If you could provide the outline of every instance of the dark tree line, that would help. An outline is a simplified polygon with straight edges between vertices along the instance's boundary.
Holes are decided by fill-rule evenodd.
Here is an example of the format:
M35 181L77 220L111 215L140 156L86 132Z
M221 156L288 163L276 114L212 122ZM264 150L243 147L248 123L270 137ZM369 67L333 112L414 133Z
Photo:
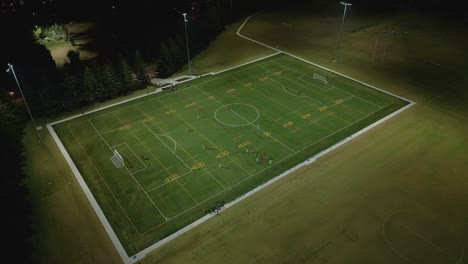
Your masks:
M114 59L104 59L98 58L86 61L81 61L79 52L70 50L67 55L68 60L62 68L58 69L54 78L40 77L45 83L36 88L34 92L39 94L33 102L39 115L48 115L72 110L84 107L96 102L102 102L106 100L112 99L146 87L149 80L145 73L145 64L139 52L134 55L133 60L129 61L122 56L118 56ZM49 80L56 80L54 83Z

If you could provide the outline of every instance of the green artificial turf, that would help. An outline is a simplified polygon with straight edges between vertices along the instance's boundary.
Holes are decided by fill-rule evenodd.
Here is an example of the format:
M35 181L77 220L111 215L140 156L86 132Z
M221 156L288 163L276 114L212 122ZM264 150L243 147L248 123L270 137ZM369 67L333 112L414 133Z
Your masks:
M129 255L134 254L201 217L221 201L228 202L299 163L346 138L352 134L408 104L403 100L324 70L289 56L281 54L218 74L192 80L163 93L148 96L57 124L54 128ZM115 149L123 159L124 167L119 169L111 160ZM314 73L326 77L327 84L313 78Z

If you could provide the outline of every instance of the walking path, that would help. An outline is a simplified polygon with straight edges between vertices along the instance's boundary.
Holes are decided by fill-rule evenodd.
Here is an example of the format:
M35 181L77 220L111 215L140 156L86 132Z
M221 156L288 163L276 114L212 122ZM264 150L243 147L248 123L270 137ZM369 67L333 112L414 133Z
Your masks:
M175 78L171 78L165 79L157 78L151 79L151 83L159 86L163 86L168 84L171 85L176 85L182 82L194 79L198 77L199 76L191 75L182 75L184 76L179 76Z
M183 228L132 256L128 256L126 252L87 185L54 130L53 125L81 116L77 115L52 123L46 125L48 129L70 167L77 180L91 204L122 259L125 264L131 264L136 262L152 251L206 221L217 214L208 214ZM291 54L240 34L242 29L252 16L249 16L238 29L236 34L243 38L276 51L276 53L265 57L269 57L279 53L283 53L318 67L363 84L369 87L397 97L409 102L409 104L390 115L383 118L357 132L327 149L313 156L308 159L237 198L229 203L225 204L224 208L228 208L234 205L264 188L288 175L292 172L315 161L319 157L327 153L390 118L416 104L409 100L380 89L347 76L313 63ZM151 83L161 86L166 86L174 85L186 82L201 76L187 75L166 79L155 78L151 80ZM216 74L254 62L266 58L264 57L250 62L221 71L207 74L206 75ZM94 112L117 105L137 98L127 100L88 112ZM150 94L157 93L162 91L162 87L160 87ZM148 96L149 94L137 97Z

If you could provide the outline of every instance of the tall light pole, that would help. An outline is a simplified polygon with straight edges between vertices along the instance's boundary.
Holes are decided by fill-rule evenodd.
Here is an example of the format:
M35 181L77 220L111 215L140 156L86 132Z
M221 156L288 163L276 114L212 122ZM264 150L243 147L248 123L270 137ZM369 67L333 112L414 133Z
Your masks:
M44 143L43 142L40 135L38 131L32 115L28 105L25 97L22 91L21 87L19 83L16 75L12 64L8 63L8 70L7 68L6 72L12 72L15 79L18 87L25 103L27 110L29 114L38 138L40 143Z
M187 30L187 26L186 24L188 21L186 17L187 13L184 13L182 14L184 18L185 32L186 40L187 54L188 66L189 70L189 74L191 74L191 65L189 51L188 37Z
M347 7L347 6L351 6L351 3L347 3L343 1L341 1L340 4L344 5L344 9L342 21L340 33L339 42L339 48L343 47L342 46L342 34L345 18ZM334 57L333 61L336 62L335 58ZM336 58L336 55L335 56Z

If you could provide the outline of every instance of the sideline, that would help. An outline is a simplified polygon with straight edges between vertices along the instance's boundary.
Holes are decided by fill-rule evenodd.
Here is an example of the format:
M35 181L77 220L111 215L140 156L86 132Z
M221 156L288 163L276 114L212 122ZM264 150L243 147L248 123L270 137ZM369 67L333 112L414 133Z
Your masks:
M360 135L400 113L415 105L416 103L400 96L391 93L350 77L304 59L245 36L240 33L245 24L249 21L253 14L245 20L236 32L238 36L273 50L277 52L261 58L226 69L197 76L198 77L209 75L215 75L265 59L276 55L282 53L338 75L349 79L369 87L409 102L408 105L381 119L353 134L332 146L310 157L304 161L265 182L248 192L236 198L232 201L224 205L224 208L229 208L264 188L281 179L300 168L316 161L316 159L335 149L356 137ZM83 116L79 114L67 118L50 123L46 125L51 135L68 164L104 227L125 264L132 264L138 261L154 250L168 243L177 237L217 215L209 214L204 216L181 229L165 238L146 248L132 256L128 256L125 250L100 207L64 146L58 137L52 125L54 125ZM160 92L163 88L173 85L169 80L170 84L156 89L155 91L87 112L86 114L92 113ZM192 77L176 83L181 84L193 79ZM177 79L183 78L179 76Z

